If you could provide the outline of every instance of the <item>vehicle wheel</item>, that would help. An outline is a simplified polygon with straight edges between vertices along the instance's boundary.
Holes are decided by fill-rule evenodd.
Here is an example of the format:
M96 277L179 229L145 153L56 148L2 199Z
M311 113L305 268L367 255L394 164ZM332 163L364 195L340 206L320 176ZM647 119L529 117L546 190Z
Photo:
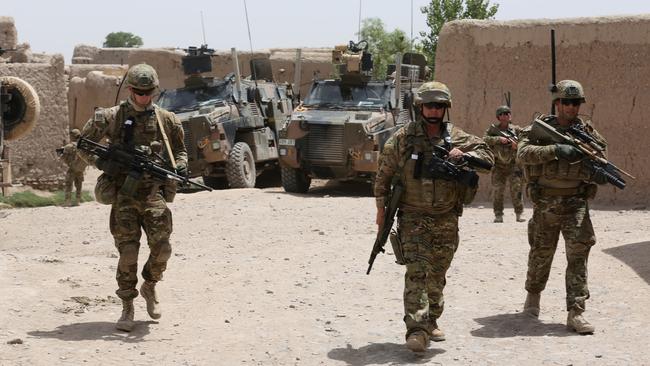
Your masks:
M255 164L252 152L249 146L243 142L237 142L230 153L226 165L226 174L227 180L231 188L252 188L255 186L256 174Z
M228 182L226 178L220 177L206 176L202 176L204 184L214 189L227 189L228 187Z
M28 83L20 78L8 76L0 77L0 83L7 87L8 91L11 96L7 111L3 114L4 136L4 140L14 140L28 133L35 125L39 117L40 111L40 103L39 98L34 88Z
M311 182L311 178L306 175L301 169L296 169L288 167L281 167L281 180L283 188L286 192L297 193L307 193Z

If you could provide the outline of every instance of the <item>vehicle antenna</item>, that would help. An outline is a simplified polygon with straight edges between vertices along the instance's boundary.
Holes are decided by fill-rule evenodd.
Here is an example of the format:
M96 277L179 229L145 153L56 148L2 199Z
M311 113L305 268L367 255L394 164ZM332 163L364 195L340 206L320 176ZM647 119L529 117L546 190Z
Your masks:
M357 41L359 42L361 39L361 16L362 4L362 0L359 0L359 6L358 23L358 37Z
M242 1L244 2L245 12L247 25L249 42L251 55L251 59L253 56L253 48L251 35L250 26L247 8L246 1L246 0ZM257 81L256 72L254 67L251 67L251 72L256 86L257 88Z
M201 23L203 39L203 44L206 45L207 45L204 22L203 11L200 12L201 18Z
M410 27L411 25L410 32L410 52L413 52L413 0L411 0L411 22Z

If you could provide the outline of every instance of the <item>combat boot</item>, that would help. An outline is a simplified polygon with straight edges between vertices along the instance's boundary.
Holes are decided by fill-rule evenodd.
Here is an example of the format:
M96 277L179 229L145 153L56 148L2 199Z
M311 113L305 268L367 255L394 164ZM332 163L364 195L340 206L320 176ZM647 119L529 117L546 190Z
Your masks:
M516 213L516 221L519 222L525 222L526 220L522 217L522 213Z
M431 332L431 336L430 339L435 342L446 341L445 334L436 324Z
M428 347L429 340L426 332L422 331L415 331L407 337L406 343L406 347L410 350L414 352L424 352Z
M79 206L79 205L81 201L81 197L80 195L76 195L73 201L72 202L72 206Z
M528 292L525 302L523 312L533 317L538 318L540 311L540 293L536 293Z
M573 309L569 311L567 319L567 327L579 334L591 334L595 331L595 327L588 322L582 315L582 311Z
M64 207L68 207L71 206L71 193L66 192L65 195L65 197L63 205Z
M122 300L123 308L121 316L116 324L116 328L123 331L128 332L132 330L134 326L134 310L133 299L129 300Z
M503 223L503 215L496 215L493 222L496 223Z
M152 319L157 319L161 318L161 309L160 304L155 288L156 282L152 281L145 281L142 285L140 289L140 293L145 300L147 307L147 311L149 315Z

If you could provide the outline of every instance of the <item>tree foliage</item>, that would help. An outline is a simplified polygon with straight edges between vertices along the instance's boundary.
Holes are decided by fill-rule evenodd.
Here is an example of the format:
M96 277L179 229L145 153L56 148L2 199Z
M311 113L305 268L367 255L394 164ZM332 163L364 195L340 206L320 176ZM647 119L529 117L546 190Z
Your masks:
M498 10L499 4L495 4L491 5L489 0L431 0L428 5L420 8L421 12L426 16L426 22L430 29L430 32L420 32L421 40L420 47L424 52L431 67L434 68L435 64L435 58L440 32L445 22L460 19L493 19Z
M362 26L360 30L360 39L368 41L368 51L372 54L374 66L373 69L373 77L379 79L385 79L388 65L395 62L395 54L398 52L405 53L409 48L409 41L405 34L402 30L396 29L391 32L387 32L382 21L378 18L367 18L362 21Z
M106 37L103 47L113 48L120 47L125 47L130 48L143 46L142 38L138 36L128 32L110 32Z

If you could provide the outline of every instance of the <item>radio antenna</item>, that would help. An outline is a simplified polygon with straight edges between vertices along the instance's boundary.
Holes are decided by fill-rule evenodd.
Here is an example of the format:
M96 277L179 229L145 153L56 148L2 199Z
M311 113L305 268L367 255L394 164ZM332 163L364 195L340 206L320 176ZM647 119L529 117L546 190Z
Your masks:
M362 4L362 0L359 0L359 6L358 23L358 37L357 41L359 42L361 39L361 18Z
M249 42L251 55L251 60L253 56L253 50L252 39L251 35L250 26L247 8L246 0L244 0L245 13L247 25ZM256 75L255 68L251 66L251 71L253 78L254 81L255 79L255 84L257 87L257 79ZM252 66L252 62L251 65Z
M207 45L204 22L203 11L200 12L201 19L201 23L203 39L203 44L206 45Z
M413 52L413 0L411 0L411 22L410 27L411 25L410 32L410 52Z

